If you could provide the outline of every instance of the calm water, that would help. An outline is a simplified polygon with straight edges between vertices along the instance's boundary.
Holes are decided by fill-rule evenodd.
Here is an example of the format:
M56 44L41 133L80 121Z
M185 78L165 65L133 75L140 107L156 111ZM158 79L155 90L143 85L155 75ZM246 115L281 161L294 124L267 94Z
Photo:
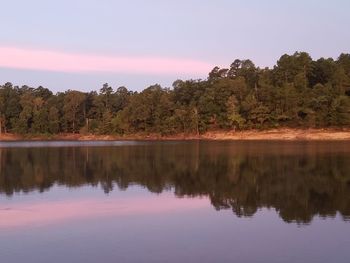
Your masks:
M0 262L8 263L17 262L35 263L90 262L265 262L326 262L349 263L350 258L350 142L109 142L87 143L61 142L39 143L0 143Z

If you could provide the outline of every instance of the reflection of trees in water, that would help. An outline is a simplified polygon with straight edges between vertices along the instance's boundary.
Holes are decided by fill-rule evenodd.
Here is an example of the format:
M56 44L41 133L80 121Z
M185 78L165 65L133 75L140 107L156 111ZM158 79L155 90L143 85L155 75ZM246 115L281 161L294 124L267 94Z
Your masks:
M146 187L149 191L159 193L166 189L173 189L177 196L209 196L215 209L232 209L237 216L252 216L261 207L275 208L285 221L310 222L314 215L333 216L339 211L344 217L350 217L350 169L348 145L343 143L333 143L329 145L324 143L313 143L303 146L299 143L232 143L224 142L210 143L187 142L179 144L159 143L145 145L92 148L22 148L0 149L0 191L10 196L15 192L27 192L37 189L43 192L56 183L71 187L86 185L101 186L107 194L115 185L124 190L131 184L137 184Z

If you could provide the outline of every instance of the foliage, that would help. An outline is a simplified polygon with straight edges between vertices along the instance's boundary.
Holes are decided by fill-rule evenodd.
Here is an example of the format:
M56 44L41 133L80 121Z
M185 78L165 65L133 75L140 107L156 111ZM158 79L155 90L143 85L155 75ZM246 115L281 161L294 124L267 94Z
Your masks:
M236 60L227 68L215 67L205 80L178 80L173 83L172 89L164 88L157 84L149 87L140 92L133 92L124 87L119 87L115 90L106 82L98 92L85 93L71 90L55 94L43 87L33 88L26 86L19 87L7 82L0 87L0 133L5 132L44 134L49 133L72 132L97 133L102 134L151 133L166 134L187 133L196 134L210 130L225 129L241 129L279 127L324 127L333 126L342 127L350 125L350 54L341 54L337 60L330 58L321 58L315 61L306 52L297 52L292 55L283 55L272 69L267 68L261 69L250 60Z

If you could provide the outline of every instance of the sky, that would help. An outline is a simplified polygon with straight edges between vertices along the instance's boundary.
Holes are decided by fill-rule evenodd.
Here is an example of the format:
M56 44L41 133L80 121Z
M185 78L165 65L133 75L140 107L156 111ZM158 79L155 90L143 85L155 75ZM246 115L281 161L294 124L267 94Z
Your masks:
M272 67L281 55L294 53L296 51L306 51L315 59L322 57L338 57L340 53L350 53L350 17L347 13L350 9L350 0L215 0L130 0L126 1L110 0L62 0L58 1L36 0L1 0L0 29L0 84L10 81L15 85L44 86L56 92L71 89L84 91L99 90L106 81L114 88L125 86L129 89L138 91L157 83L169 88L176 79L205 79L208 73L214 66L227 67L237 58L250 59L259 67Z

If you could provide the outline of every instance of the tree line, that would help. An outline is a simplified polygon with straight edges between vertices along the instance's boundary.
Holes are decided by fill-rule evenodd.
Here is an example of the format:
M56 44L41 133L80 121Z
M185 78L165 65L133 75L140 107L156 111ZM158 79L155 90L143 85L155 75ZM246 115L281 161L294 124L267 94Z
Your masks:
M298 127L302 128L319 127L344 127L350 125L350 54L341 54L336 60L332 58L321 58L314 61L307 52L297 52L292 55L283 55L273 68L259 68L250 60L236 60L227 68L214 67L205 80L176 80L171 88L164 88L157 84L149 87L140 92L135 92L121 86L114 90L110 85L104 84L99 91L83 92L71 90L54 94L48 89L43 87L34 88L27 86L18 87L8 82L0 86L0 133L7 132L23 134L91 133L98 134L114 134L157 133L162 135L183 133L197 134L212 130L225 129L231 130L258 129L285 127Z

